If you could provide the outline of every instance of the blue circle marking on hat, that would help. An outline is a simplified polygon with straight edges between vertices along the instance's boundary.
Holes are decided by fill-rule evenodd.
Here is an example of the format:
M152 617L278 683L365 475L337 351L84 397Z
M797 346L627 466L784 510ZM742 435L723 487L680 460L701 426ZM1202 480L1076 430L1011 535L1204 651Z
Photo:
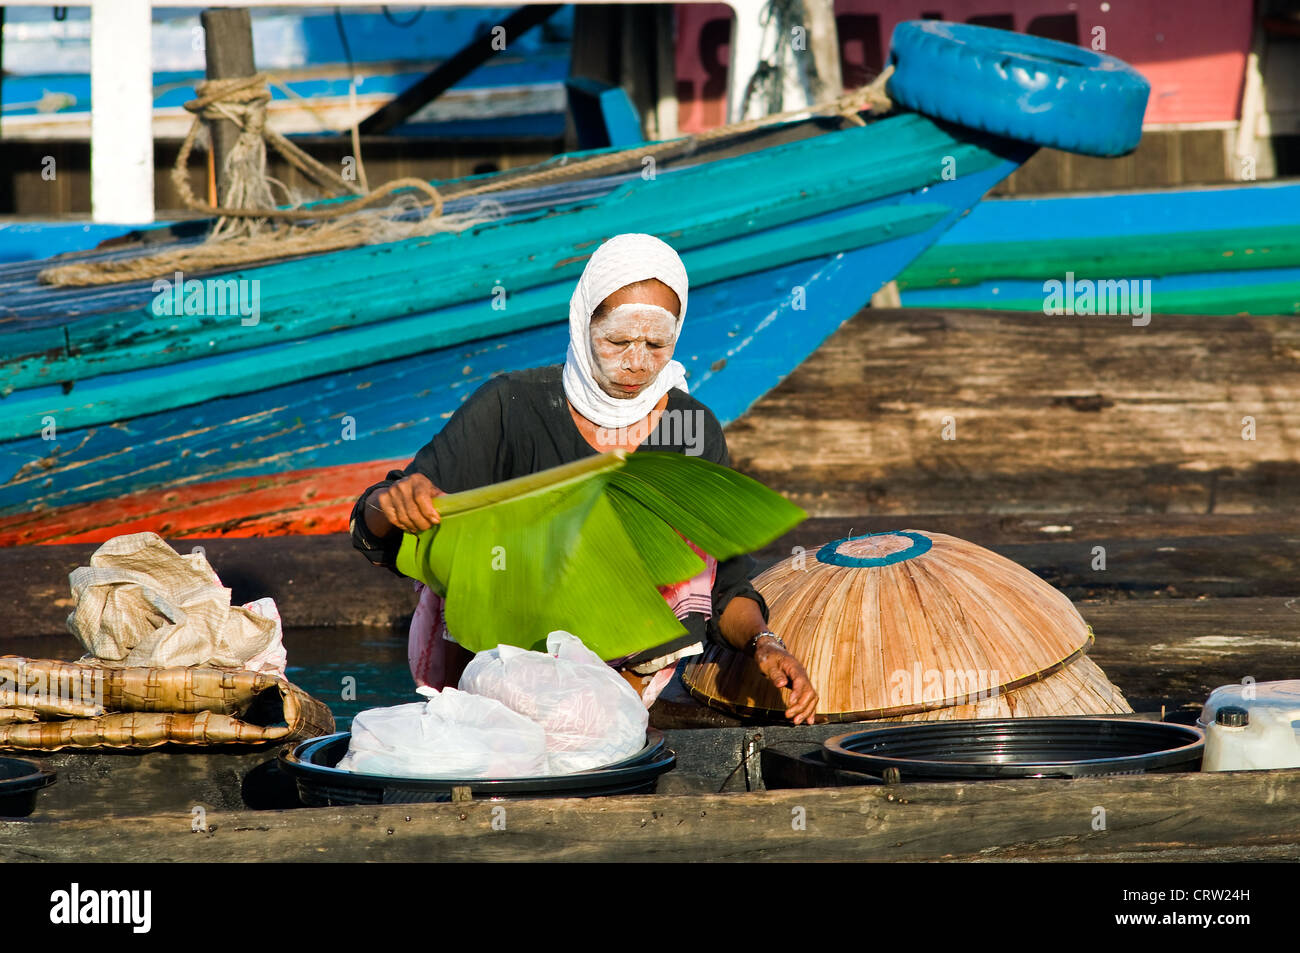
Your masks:
M849 567L875 567L895 564L920 556L932 548L932 540L924 534L907 531L889 531L846 537L826 544L815 554L818 561L828 564ZM880 556L853 555L841 551L842 546L873 538L882 544L888 542L882 537L891 537L899 541L906 539L911 544L888 552ZM849 546L849 550L864 548Z

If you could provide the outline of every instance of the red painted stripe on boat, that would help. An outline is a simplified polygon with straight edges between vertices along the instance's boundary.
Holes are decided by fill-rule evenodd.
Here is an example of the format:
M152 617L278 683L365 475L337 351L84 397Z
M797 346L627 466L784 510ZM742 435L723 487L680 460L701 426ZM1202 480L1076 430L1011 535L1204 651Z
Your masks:
M126 496L0 518L0 546L101 542L118 535L152 530L165 538L306 535L345 532L354 501L364 488L384 478L389 469L404 469L408 460L391 460L291 471L278 474L223 479L182 487L139 491Z

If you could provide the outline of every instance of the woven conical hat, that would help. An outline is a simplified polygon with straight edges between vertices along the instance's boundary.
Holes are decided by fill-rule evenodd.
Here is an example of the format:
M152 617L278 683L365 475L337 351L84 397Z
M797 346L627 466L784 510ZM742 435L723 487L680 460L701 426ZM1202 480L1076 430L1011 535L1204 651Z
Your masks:
M1066 672L1088 649L1092 634L1067 597L1025 568L985 548L945 534L902 530L835 540L813 553L799 553L773 566L754 581L770 607L769 625L803 663L820 694L818 716L835 721L888 718L957 707L973 712L994 704L1034 710L1092 704L1094 696L1114 694L1122 707L1103 710L1129 710L1122 697L1100 676L1108 691L1093 691L1099 670L1090 662ZM747 656L712 646L683 671L684 682L693 695L707 704L733 713L779 718L788 705L788 690L777 691ZM1059 672L1062 679L1045 686L1044 681Z
M880 720L904 722L989 718L1066 716L1131 713L1132 709L1119 689L1110 682L1103 671L1086 655L1082 655L1054 673L1010 691L996 693L966 704L961 704L904 715L886 717Z

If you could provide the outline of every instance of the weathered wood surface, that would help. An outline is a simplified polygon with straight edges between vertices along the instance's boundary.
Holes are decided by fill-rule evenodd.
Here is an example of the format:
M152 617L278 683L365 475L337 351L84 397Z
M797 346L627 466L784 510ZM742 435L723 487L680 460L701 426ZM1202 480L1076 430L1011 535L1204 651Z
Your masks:
M1078 607L1096 633L1096 643L1091 655L1137 710L1150 710L1160 707L1198 709L1209 692L1220 685L1239 683L1248 675L1259 682L1300 677L1300 598L1278 598L1193 600L1149 600L1102 604L1082 604Z
M47 755L6 750L3 755L38 762L56 771L58 781L38 794L33 820L43 822L76 819L102 819L149 814L183 814L188 817L195 806L208 811L248 810L248 803L261 806L256 793L246 802L243 796L245 776L276 756L278 745L254 750L249 749L193 751L113 751L91 752L62 751Z
M299 806L293 779L279 772L276 761L280 747L221 746L201 751L173 747L142 752L120 751L63 751L46 754L9 751L3 753L39 763L57 772L58 782L40 793L32 820L41 822L98 819L160 814L193 816L195 808L211 811L263 810ZM768 746L779 745L800 753L815 750L827 738L855 728L851 725L784 726L754 728L728 727L711 730L666 730L664 738L677 757L675 768L659 780L659 794L743 792L765 788L759 757Z
M274 598L287 626L360 625L387 626L409 617L416 603L411 582L370 564L344 534L318 536L276 537L261 539L210 539L169 541L179 553L189 553L198 545L231 591L234 605L265 596ZM63 634L72 604L67 574L85 564L100 544L88 543L48 546L0 548L0 618L4 619L0 648L8 636Z
M1098 638L1091 655L1138 710L1195 708L1214 687L1250 676L1260 681L1300 676L1300 519L1286 514L1068 518L1069 522L1041 523L1037 518L958 515L903 519L906 524L977 539L1044 576L1072 596ZM342 535L314 537L204 541L208 556L234 593L236 603L267 595L274 597L290 630L368 624L378 632L403 631L415 601L406 581L368 565ZM8 629L0 639L0 652L71 657L79 653L63 627L70 607L66 573L87 560L95 545L0 549L0 578L15 583L0 587L0 607ZM896 517L871 517L856 519L814 519L760 554L760 563L789 553L796 544L808 549L847 533L899 527ZM742 723L722 713L703 709L683 692L669 688L655 707L657 727L732 726ZM363 661L348 652L349 638L318 645L319 637L305 634L296 644L291 630L288 645L296 664L312 666ZM1106 546L1106 570L1092 570L1094 545ZM1145 535L1153 529L1171 536L1152 539ZM31 640L25 634L57 637Z
M823 543L852 534L909 528L948 533L989 547L1039 574L1074 599L1125 599L1135 596L1300 596L1300 514L1286 513L1129 516L1061 513L1040 515L943 514L812 518L755 555L761 569L791 554L798 545L811 553ZM290 628L352 625L404 627L416 602L408 581L370 565L343 534L312 536L172 541L182 554L200 546L232 592L236 604L264 596L273 597ZM82 544L0 548L0 651L9 637L63 633L71 604L67 575L87 561L99 544ZM1106 570L1093 570L1095 545L1105 547Z
M1212 689L1250 677L1259 682L1300 677L1300 598L1271 598L1135 600L1117 603L1079 603L1079 610L1093 629L1097 641L1089 654L1138 712L1160 712L1191 721ZM657 727L715 727L739 725L745 723L729 714L701 707L683 689L678 678L664 692L652 711Z
M1196 711L1212 689L1249 676L1261 681L1300 677L1300 596L1226 599L1160 599L1078 603L1081 613L1092 626L1097 640L1090 655L1138 711ZM364 702L376 677L381 691L403 667L403 639L384 630L335 628L326 630L291 630L286 643L292 663L310 673L299 680L306 689L335 704L340 677L353 675ZM653 724L661 728L738 726L743 723L730 715L701 707L674 681L652 709ZM0 651L71 658L79 654L79 645L68 635L55 638L0 639ZM393 698L376 697L372 704L393 704Z
M1146 327L1134 327L1126 317L1062 317L1009 313L862 311L727 431L735 466L784 492L814 514L975 512L998 513L1206 513L1294 511L1300 498L1300 325L1287 318L1154 316ZM1255 440L1242 439L1244 417L1255 418ZM953 417L955 439L944 439L944 416Z
M194 832L189 813L52 824L35 821L0 822L0 860L208 862L238 858L242 861L414 861L557 860L580 861L954 860L1203 859L1215 855L1241 859L1289 859L1300 855L1300 770L1227 774L1175 774L1095 779L892 785L723 794L447 804L208 813L206 831Z

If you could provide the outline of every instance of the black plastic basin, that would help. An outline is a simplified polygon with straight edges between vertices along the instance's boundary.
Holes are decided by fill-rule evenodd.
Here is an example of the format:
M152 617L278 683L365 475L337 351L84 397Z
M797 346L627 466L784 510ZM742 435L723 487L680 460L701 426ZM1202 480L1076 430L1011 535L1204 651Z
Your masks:
M968 780L1008 778L1063 778L1198 770L1204 744L1203 732L1193 727L1134 719L1052 718L965 720L919 723L842 734L824 741L826 756L837 766L882 777L889 768L897 769L900 780Z
M453 788L468 788L473 799L536 797L584 797L653 792L658 777L674 767L675 753L666 747L662 733L655 729L648 730L646 747L628 759L600 768L571 774L529 778L493 779L449 779L398 778L355 773L335 767L347 751L351 733L343 732L305 741L279 753L281 769L296 780L301 801L308 806L395 803L450 802Z
M34 762L16 758L0 757L0 817L26 817L34 811L37 792L56 781L56 773Z

